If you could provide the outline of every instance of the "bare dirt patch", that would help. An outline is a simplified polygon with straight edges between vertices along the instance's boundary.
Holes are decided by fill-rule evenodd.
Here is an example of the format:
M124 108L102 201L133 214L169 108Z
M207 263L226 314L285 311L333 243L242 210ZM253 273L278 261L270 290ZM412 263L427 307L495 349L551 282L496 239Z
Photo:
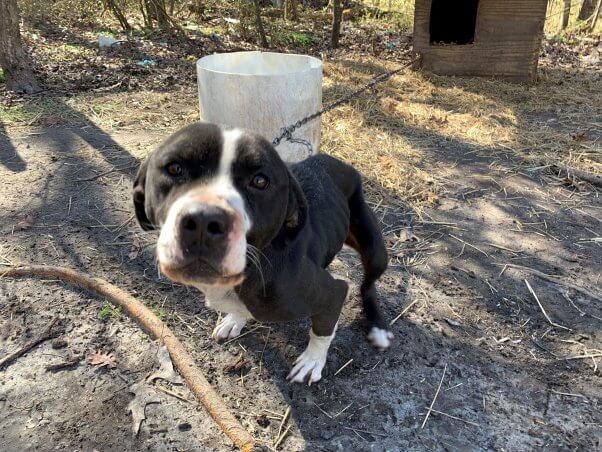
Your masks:
M568 164L600 174L601 75L592 67L550 67L545 59L540 83L528 88L493 81L444 78L412 73L398 77L324 119L323 150L351 162L362 171L390 250L390 267L378 286L388 319L404 314L393 324L395 343L388 353L376 354L366 342L357 294L345 307L323 380L312 388L287 384L284 377L307 341L307 324L250 325L245 336L221 346L209 339L217 315L204 307L201 294L158 277L151 247L153 236L142 233L133 220L129 189L138 163L167 133L196 117L196 97L188 63L178 66L185 75L172 90L147 82L162 67L128 76L128 82L107 78L102 91L62 93L61 86L74 90L75 80L56 77L54 91L30 100L6 98L0 131L0 255L5 262L42 263L70 266L110 280L151 305L181 338L205 374L246 427L269 446L290 426L279 447L285 450L476 450L563 449L594 450L601 446L600 371L602 308L592 297L506 264L523 265L600 294L602 206L597 188L557 175L551 164ZM231 450L230 444L185 387L168 380L146 386L145 420L134 438L128 406L135 396L129 390L159 366L159 348L124 315L88 294L52 280L0 280L0 357L19 348L57 318L57 337L39 345L0 373L0 442L6 450L39 449L113 450L118 449ZM326 66L325 101L334 100L394 62L372 56L336 53ZM343 249L330 270L352 281L360 280L361 264L352 251ZM95 351L114 354L116 367L93 365L88 358ZM444 378L426 424L421 428L445 370ZM281 418L290 405L290 422L281 428ZM135 52L123 64L133 64Z
M209 335L217 316L203 307L201 295L157 278L151 250L140 246L149 241L132 221L129 192L137 151L156 143L162 134L114 134L57 128L10 136L12 156L2 164L3 219L2 259L15 262L53 263L72 266L112 280L160 310L191 351L211 381L248 428L271 445L280 425L276 415L292 405L292 427L282 445L288 450L311 449L501 448L540 447L596 448L600 437L600 306L596 300L508 267L500 277L504 262L524 264L595 291L600 289L600 201L591 193L556 185L536 172L522 174L502 165L492 170L488 158L475 159L460 148L442 150L449 162L457 158L462 165L439 164L429 170L457 183L448 186L437 207L423 209L423 221L414 221L413 232L420 240L408 241L409 212L374 202L391 247L391 267L379 285L388 318L392 319L411 303L415 303L393 326L396 338L392 351L376 355L364 340L360 308L355 297L345 309L324 380L314 387L290 386L284 379L292 360L305 344L307 325L256 325L253 332L223 347L212 342ZM202 408L158 390L137 438L131 438L128 388L157 367L157 347L124 316L112 313L99 318L103 302L55 281L1 281L2 354L9 352L40 332L52 317L59 315L62 330L56 341L47 341L3 371L0 400L7 415L0 424L0 437L9 450L51 445L72 448L185 448L229 449L226 442ZM351 251L343 250L331 270L354 281L360 277L359 261ZM86 362L86 356L98 349L115 354L117 368L99 368ZM425 429L419 429L446 364L448 373ZM571 330L553 328L546 320L522 279L528 280L552 319ZM72 361L78 362L55 372L47 366ZM90 181L76 182L112 169L116 170ZM11 169L17 154L23 170ZM173 390L192 400L184 386ZM333 373L353 359L338 375Z

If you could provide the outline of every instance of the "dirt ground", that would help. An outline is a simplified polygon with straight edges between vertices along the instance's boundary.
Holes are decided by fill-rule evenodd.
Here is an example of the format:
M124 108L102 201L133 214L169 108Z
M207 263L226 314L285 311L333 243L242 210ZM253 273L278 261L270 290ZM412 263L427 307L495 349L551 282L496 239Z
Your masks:
M26 263L64 265L105 278L144 301L175 331L219 394L246 428L269 447L290 451L523 450L600 450L602 446L601 335L602 201L596 187L560 176L551 164L567 164L598 175L602 167L602 81L599 68L578 46L587 46L590 57L600 48L599 40L544 44L539 82L527 87L495 81L433 77L418 72L405 74L331 113L323 122L322 150L347 160L363 172L371 204L379 217L390 253L390 267L378 285L381 302L396 338L390 351L376 354L367 343L357 290L344 309L322 381L311 387L287 384L285 376L307 341L308 322L280 325L250 324L239 339L220 346L209 337L218 316L204 307L201 294L158 277L152 249L154 234L143 233L135 222L129 193L138 162L168 133L197 117L193 66L195 56L221 49L208 36L186 42L140 39L112 52L99 52L90 36L65 29L53 33L36 30L33 53L49 91L28 100L0 93L0 265ZM38 336L54 320L54 336L0 371L0 450L233 450L229 441L185 387L171 376L146 382L162 361L159 347L120 311L86 292L49 280L0 278L0 359ZM397 65L396 59L411 43L408 36L392 42L388 33L378 37L395 50L378 57L375 42L359 41L362 49L326 55L324 102L337 99L377 73ZM361 263L352 251L344 248L331 266L332 272L355 283L361 279ZM113 356L115 367L93 365L88 358L96 351ZM130 404L146 413L135 436ZM135 62L150 55L158 65L141 69ZM536 276L529 268L557 277L554 281ZM291 419L281 423L288 406Z
M389 320L405 312L391 327L396 337L391 351L376 354L366 342L357 295L346 306L322 381L311 387L289 384L284 380L291 363L305 345L308 324L251 325L246 335L226 345L217 345L209 336L217 315L203 307L202 295L157 277L149 235L142 234L133 220L129 191L137 162L164 134L156 131L110 133L90 123L81 127L51 127L31 132L7 131L2 140L0 169L2 257L5 262L62 264L111 280L151 305L180 336L213 385L247 428L270 446L278 435L281 415L291 406L290 429L279 447L285 450L596 450L602 446L600 362L602 309L599 300L513 267L502 270L507 263L531 267L599 293L602 262L600 224L602 204L597 194L584 187L566 186L537 171L515 171L511 154L488 157L451 143L424 160L427 169L452 180L436 205L425 209L419 221L408 211L376 203L375 207L391 250L391 266L379 285L383 307ZM39 449L100 450L231 450L229 442L184 387L169 382L157 383L180 395L176 397L148 385L146 417L136 438L132 436L132 418L127 408L134 395L128 389L158 367L158 347L124 315L105 306L101 321L102 300L56 281L3 279L0 283L0 357L38 335L53 317L58 316L57 337L40 345L0 372L0 442L5 450ZM360 262L350 250L343 250L331 267L332 272L357 282L361 274ZM86 361L95 349L114 354L116 368L96 367ZM530 284L555 327L548 322L524 282ZM443 376L442 386L426 424L421 426ZM48 370L53 364L66 364L62 369Z

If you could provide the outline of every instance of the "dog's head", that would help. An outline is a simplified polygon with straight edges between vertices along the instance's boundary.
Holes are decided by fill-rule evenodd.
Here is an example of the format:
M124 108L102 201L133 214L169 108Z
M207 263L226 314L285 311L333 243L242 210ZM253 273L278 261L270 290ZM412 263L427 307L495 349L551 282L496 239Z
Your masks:
M142 164L135 181L133 195L136 217L144 230L161 229L157 247L157 257L162 272L172 280L191 285L212 285L235 286L244 281L248 244L261 249L275 241L286 241L294 237L304 223L307 212L307 204L299 185L270 143L263 138L237 129L227 130L210 123L195 123L183 128L166 139Z

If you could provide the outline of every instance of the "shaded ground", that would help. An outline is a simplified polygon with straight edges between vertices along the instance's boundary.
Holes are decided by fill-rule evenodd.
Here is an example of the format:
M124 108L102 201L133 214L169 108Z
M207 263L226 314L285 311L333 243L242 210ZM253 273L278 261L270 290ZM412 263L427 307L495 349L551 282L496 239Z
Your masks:
M390 252L390 268L378 285L387 317L394 322L395 343L389 352L377 355L367 344L357 295L346 306L322 382L310 388L290 385L284 380L291 364L305 346L308 324L250 325L247 335L226 345L216 345L209 337L217 315L204 308L200 294L158 278L153 259L152 234L143 234L133 220L129 189L138 163L166 134L197 117L192 55L253 46L225 35L219 46L206 30L189 40L138 37L121 48L107 53L94 48L94 35L76 30L38 30L35 57L50 90L37 97L17 98L0 91L0 257L3 262L63 264L108 279L144 300L174 329L217 390L248 429L269 446L276 442L283 413L291 406L290 428L279 447L284 450L597 450L602 444L600 377L602 306L596 299L504 264L532 267L600 295L602 201L593 187L557 176L551 164L568 164L599 175L601 168L602 81L599 68L581 58L600 44L587 41L585 52L567 44L545 43L539 82L527 88L489 80L443 78L420 73L403 74L327 116L323 122L322 150L348 160L364 173L371 203L380 219ZM99 450L231 450L227 440L185 388L167 380L147 386L146 418L137 437L131 435L130 388L158 367L158 348L126 316L88 294L52 281L0 279L0 358L35 337L58 315L57 337L40 345L0 373L0 443L4 450L40 449ZM385 52L393 35L385 31L372 40L357 40L367 28L346 31L345 46L360 42L353 53L346 50L325 55L324 99L331 102L389 67L411 40L402 36ZM342 250L331 271L354 282L361 278L361 263L351 251ZM96 349L115 356L116 368L99 368L86 361ZM441 388L425 426L420 428L443 375ZM136 62L151 56L158 64L142 69ZM549 323L524 281L529 283L554 326ZM320 45L302 51L320 52Z
M380 204L376 207L392 251L391 267L379 285L387 315L391 319L413 304L393 326L396 342L388 353L374 354L364 339L357 296L346 306L323 381L313 387L291 386L284 379L292 361L304 346L307 325L251 326L252 333L222 347L208 337L217 316L204 308L197 293L156 278L151 250L139 246L149 241L132 221L129 192L135 161L163 136L157 132L108 134L98 129L57 127L30 133L10 133L2 142L2 258L7 261L64 264L110 279L158 309L182 339L212 383L244 423L257 436L272 445L281 424L275 415L292 406L292 426L282 446L285 450L354 450L566 448L588 450L600 447L600 329L602 310L595 300L508 267L500 277L503 263L516 263L539 269L595 291L600 288L600 200L593 193L557 184L535 172L516 171L511 156L478 156L457 145L441 149L429 170L455 182L448 186L437 207L424 209L422 221L415 220L413 231L421 240L407 243L409 212ZM157 347L126 318L117 313L99 321L102 302L54 281L1 281L1 355L39 334L52 316L60 316L60 337L41 345L2 372L0 438L8 450L47 446L72 449L230 449L203 409L157 390L158 403L148 405L139 437L131 438L128 387L146 376L156 365ZM360 276L359 260L346 249L332 265L332 271L355 282ZM116 354L117 368L108 370L86 364L86 357L96 349ZM571 330L550 327L522 280L528 280L552 319ZM420 427L446 365L447 371L433 412L424 429ZM74 360L79 363L55 372L45 370L48 365ZM242 369L228 373L223 369L243 358ZM184 387L171 388L191 399ZM594 358L565 360L586 353ZM109 174L90 180L77 182L111 170ZM338 375L333 374L352 359Z

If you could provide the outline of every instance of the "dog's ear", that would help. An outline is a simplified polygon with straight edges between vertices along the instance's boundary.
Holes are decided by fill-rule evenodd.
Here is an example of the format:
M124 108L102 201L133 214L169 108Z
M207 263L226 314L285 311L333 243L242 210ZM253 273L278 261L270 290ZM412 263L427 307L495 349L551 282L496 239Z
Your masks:
M135 179L133 189L133 199L136 217L143 230L151 230L155 229L154 226L149 219L146 213L145 206L145 190L148 162L147 158L141 165Z
M308 206L306 198L297 180L289 170L289 191L286 215L284 225L284 234L286 238L290 239L294 238L303 227L307 220L308 210Z

